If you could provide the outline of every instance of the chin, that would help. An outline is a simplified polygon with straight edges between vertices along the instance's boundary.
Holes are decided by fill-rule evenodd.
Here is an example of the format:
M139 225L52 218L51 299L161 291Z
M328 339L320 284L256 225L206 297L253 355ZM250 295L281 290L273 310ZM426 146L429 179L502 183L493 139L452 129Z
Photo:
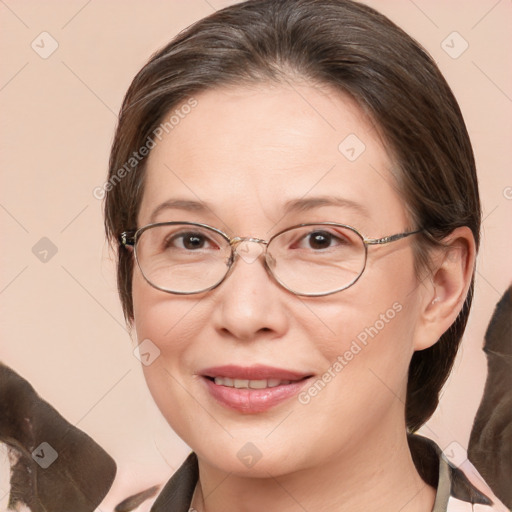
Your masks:
M257 443L247 442L239 447L239 443L235 443L236 446L224 447L220 446L212 450L211 447L206 447L203 451L200 446L195 451L200 461L216 468L220 471L241 477L262 478L275 477L294 472L304 467L297 458L290 458L294 451L293 446L287 447L281 445L279 450L271 450Z

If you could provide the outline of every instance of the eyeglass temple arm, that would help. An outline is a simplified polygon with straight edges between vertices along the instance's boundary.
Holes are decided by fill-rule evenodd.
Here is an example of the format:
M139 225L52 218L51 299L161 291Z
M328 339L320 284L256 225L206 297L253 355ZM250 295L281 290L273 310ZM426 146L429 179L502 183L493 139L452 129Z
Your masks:
M119 235L119 243L124 246L134 246L135 244L134 232L124 232Z
M368 245L380 245L385 244L399 240L407 237L411 235L416 234L422 231L421 229L414 231L401 233L384 237L375 239L373 238L368 239L364 239L364 243Z

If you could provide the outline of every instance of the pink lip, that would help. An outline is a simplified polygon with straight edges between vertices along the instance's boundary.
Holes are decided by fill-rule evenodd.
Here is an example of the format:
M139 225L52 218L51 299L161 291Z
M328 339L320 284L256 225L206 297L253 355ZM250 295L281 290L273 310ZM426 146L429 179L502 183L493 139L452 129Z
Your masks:
M296 372L278 368L263 366L242 367L233 365L208 368L200 372L209 392L218 402L224 406L247 414L264 412L299 393L309 380L310 374ZM264 389L240 389L214 384L213 377L225 377L235 379L254 380L275 379L292 381L291 383Z

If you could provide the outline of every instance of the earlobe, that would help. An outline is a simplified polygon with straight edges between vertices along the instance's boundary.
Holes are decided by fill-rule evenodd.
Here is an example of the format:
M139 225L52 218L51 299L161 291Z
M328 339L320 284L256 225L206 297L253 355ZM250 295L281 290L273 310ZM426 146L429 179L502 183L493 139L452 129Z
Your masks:
M423 350L435 344L456 319L465 301L470 285L474 270L476 251L475 241L471 230L467 227L461 227L456 229L447 237L443 241L443 246L434 250L435 254L432 255L433 269L431 277L431 284L426 291L423 302L414 345L415 350Z

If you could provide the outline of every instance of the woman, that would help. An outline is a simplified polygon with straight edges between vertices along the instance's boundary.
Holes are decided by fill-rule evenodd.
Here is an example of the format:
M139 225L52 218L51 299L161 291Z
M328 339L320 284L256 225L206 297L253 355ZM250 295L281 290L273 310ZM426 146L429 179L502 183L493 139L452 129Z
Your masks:
M456 100L431 58L413 40L382 15L363 5L345 0L261 0L228 7L186 29L148 62L135 78L126 95L112 149L105 207L107 236L119 242L118 285L126 320L136 331L148 386L164 417L194 452L162 491L151 510L250 510L332 510L449 511L453 499L492 508L493 498L470 483L459 470L448 465L435 443L413 433L432 415L460 343L471 305L475 256L479 242L480 208L472 147Z

